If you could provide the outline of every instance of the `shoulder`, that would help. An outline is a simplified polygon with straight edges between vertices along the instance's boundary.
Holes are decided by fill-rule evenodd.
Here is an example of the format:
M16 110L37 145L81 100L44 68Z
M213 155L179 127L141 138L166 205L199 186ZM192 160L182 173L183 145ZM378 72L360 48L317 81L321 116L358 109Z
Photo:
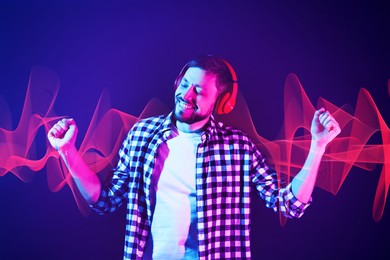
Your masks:
M142 119L141 119L135 123L131 130L132 131L136 130L137 131L142 131L153 130L164 122L167 117L167 115L162 115L158 116L150 117Z
M251 155L255 157L259 161L263 161L264 157L261 151L259 150L264 148L260 141L255 137L254 141L248 134L237 128L225 124L221 122L217 122L215 125L215 129L217 134L215 135L214 139L218 144L222 143L228 146L230 150L238 149L239 153L243 153L247 152Z
M234 127L227 125L222 122L215 122L215 129L217 136L219 136L221 138L230 140L243 141L250 143L252 143L250 139L247 134L240 130Z
M167 118L167 115L162 115L158 116L150 117L142 119L141 119L134 124L128 133L127 138L140 140L147 137L152 135L160 130L162 127Z

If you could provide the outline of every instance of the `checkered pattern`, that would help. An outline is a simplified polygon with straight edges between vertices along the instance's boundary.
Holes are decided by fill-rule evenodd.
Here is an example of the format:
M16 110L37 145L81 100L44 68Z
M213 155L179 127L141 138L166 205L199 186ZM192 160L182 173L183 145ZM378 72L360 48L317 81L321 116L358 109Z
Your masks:
M288 217L300 217L309 204L303 204L294 197L290 186L281 189L276 173L266 165L263 157L252 142L241 132L217 122L212 117L202 137L202 141L197 149L196 174L197 210L199 250L199 259L250 259L250 192L252 187L265 202L267 206L281 212ZM171 115L144 119L135 124L125 140L119 152L120 159L110 183L104 186L98 201L92 206L94 210L101 214L114 211L123 203L128 200L124 259L142 259L145 245L151 227L152 215L150 197L150 186L156 153L158 146L169 138L172 124Z

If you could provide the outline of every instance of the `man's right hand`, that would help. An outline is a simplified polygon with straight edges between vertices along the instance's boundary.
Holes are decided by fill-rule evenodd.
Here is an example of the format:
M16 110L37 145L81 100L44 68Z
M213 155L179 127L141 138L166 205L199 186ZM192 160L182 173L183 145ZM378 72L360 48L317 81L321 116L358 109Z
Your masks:
M49 131L47 136L49 141L53 148L54 148L59 152L64 152L69 150L70 149L75 148L75 143L77 135L78 129L74 119L66 119L64 118L56 123Z

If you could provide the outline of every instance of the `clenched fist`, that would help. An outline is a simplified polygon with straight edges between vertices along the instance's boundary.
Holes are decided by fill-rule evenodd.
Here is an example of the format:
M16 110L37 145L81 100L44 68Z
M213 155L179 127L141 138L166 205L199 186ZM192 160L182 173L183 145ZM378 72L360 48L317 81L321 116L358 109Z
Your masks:
M48 134L48 139L53 148L54 148L59 152L64 152L70 149L70 148L74 148L78 130L77 126L74 120L72 119L66 119L64 118L56 123L49 131Z
M325 147L329 143L341 132L340 126L333 116L327 111L323 107L315 112L312 122L311 129L312 139L318 143L318 145Z

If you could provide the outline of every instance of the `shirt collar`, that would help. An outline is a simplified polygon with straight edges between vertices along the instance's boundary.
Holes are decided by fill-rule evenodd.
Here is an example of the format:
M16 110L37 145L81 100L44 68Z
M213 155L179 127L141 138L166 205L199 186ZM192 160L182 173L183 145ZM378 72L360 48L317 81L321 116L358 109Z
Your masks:
M211 136L215 133L216 129L216 125L217 123L213 115L212 116L211 114L210 119L206 124L202 136L202 141L209 140ZM175 120L173 118L173 112L170 112L163 122L161 126L161 132L162 132L164 136L169 136L170 132L171 132L173 127L177 127L173 124L175 124Z

